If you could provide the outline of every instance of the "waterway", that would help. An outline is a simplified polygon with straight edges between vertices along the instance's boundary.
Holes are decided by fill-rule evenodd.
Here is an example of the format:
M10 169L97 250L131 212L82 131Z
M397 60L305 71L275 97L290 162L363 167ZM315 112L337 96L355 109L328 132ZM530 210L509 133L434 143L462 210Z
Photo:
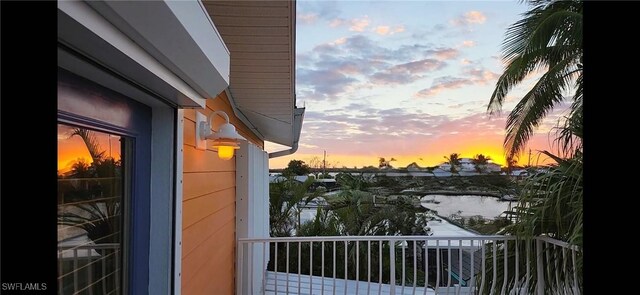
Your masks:
M515 206L517 202L502 201L498 198L494 197L469 195L428 195L421 198L421 205L426 208L437 211L437 215L445 217L448 217L452 214L456 214L459 210L461 216L467 217L479 215L486 219L493 219L500 215L503 211L509 210L510 206Z

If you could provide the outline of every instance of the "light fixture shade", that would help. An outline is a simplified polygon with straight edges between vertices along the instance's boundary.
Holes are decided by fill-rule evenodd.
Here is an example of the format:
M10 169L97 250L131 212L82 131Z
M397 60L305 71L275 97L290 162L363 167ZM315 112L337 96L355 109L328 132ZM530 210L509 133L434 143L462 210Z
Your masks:
M220 127L218 131L215 133L213 138L216 139L216 138L233 139L237 140L243 138L237 132L235 126L229 123L223 123Z
M227 160L231 159L234 155L234 150L237 149L231 146L220 146L216 149L218 149L218 157L223 160Z
M201 113L196 113L196 120L199 122L196 126L196 149L206 150L206 139L213 140L213 144L212 147L217 150L219 158L225 160L233 158L234 154L234 150L239 149L239 144L241 140L247 140L237 133L235 126L230 124L228 115L222 111L214 111L205 121ZM210 128L211 124L211 117L213 114L217 114L221 116L225 119L226 123L221 124L219 128L216 132L211 132Z

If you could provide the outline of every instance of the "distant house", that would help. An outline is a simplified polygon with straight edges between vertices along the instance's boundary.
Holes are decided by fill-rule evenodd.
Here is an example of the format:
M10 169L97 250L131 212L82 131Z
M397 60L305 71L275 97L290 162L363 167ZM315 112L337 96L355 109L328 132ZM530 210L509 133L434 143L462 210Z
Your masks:
M473 159L469 158L460 158L460 164L457 168L458 174L461 176L468 176L479 175L478 171L475 164L473 163ZM481 170L485 173L497 172L501 171L501 166L497 164L492 162L488 162L487 164L482 165ZM438 164L438 169L450 172L451 170L451 164L445 162L439 165Z

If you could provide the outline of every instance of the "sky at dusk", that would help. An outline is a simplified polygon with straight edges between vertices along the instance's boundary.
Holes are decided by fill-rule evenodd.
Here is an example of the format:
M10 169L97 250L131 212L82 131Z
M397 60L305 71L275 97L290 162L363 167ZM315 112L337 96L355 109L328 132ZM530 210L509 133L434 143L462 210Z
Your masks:
M306 108L299 148L295 154L270 160L270 168L283 168L292 158L309 162L314 156L321 158L326 150L328 166L343 167L377 166L379 157L394 158L393 167L404 167L413 162L424 167L443 163L445 155L456 152L467 158L480 153L490 156L497 164L505 164L503 148L505 118L518 100L536 81L540 74L531 75L508 96L501 115L489 116L486 111L488 102L503 67L500 51L506 28L520 18L528 5L513 1L311 1L297 0L296 79L297 106ZM529 143L532 153L532 163L536 158L536 150L552 150L550 131L567 112L565 107L559 107L550 114ZM270 151L280 150L286 147L268 143L266 149ZM527 164L527 154L520 156L520 164Z

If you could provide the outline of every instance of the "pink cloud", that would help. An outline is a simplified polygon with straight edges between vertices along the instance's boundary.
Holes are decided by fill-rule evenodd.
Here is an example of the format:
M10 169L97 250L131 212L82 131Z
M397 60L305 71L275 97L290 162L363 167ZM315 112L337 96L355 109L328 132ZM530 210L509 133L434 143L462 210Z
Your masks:
M465 40L464 42L463 40L462 46L465 47L474 47L476 45L474 41L470 40Z
M391 35L397 33L402 32L405 30L404 26L400 25L393 28L392 28L389 26L377 26L377 27L373 29L373 31L380 35Z
M421 90L413 96L420 98L424 98L429 97L436 95L445 90L461 88L462 87L474 83L470 80L461 78L450 77L446 77L435 80L431 87Z
M349 26L349 31L362 32L370 25L370 21L367 15L366 15L361 18L356 18L349 20L348 20L341 18L337 18L333 19L329 22L329 26L332 27L337 27L342 26L344 25Z
M437 58L441 60L447 60L456 58L459 54L458 50L454 48L438 48L440 49L431 50L427 50L426 53L429 54L433 55Z
M482 12L478 11L469 11L463 15L451 20L450 23L455 26L463 26L473 24L482 24L486 21L486 17Z
M369 26L370 20L369 22L368 16L365 15L363 18L357 18L350 21L350 25L351 25L349 29L350 31L363 32L367 26Z
M318 17L318 15L314 13L305 13L307 14L302 13L298 13L297 16L297 20L298 20L305 24L314 24Z
M468 12L464 15L465 19L468 23L474 23L481 24L485 22L486 20L486 16L482 13L478 11L472 11Z

